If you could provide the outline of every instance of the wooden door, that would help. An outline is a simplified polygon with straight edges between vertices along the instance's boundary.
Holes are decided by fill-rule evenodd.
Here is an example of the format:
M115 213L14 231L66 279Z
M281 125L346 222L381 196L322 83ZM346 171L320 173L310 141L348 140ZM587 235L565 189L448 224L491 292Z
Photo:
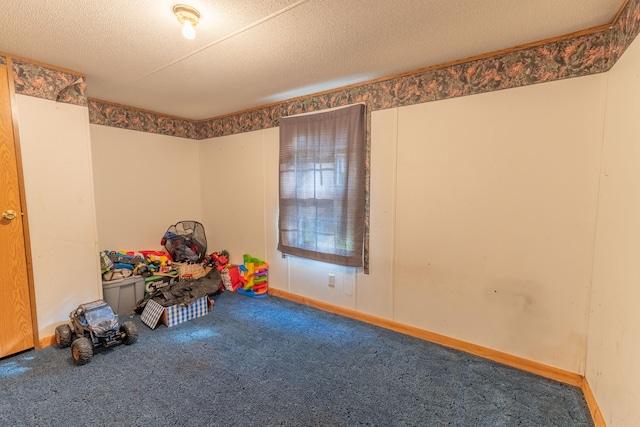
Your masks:
M0 63L0 212L2 216L0 220L0 358L34 347L34 338L25 245L19 182L11 110L7 66Z

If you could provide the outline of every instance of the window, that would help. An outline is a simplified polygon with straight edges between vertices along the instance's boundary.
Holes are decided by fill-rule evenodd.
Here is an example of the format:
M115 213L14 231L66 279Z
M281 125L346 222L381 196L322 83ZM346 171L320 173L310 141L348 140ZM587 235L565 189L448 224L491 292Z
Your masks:
M363 265L363 243L365 208L365 105L355 105L320 113L288 117L280 119L279 233L278 250L286 254L342 265L359 267Z

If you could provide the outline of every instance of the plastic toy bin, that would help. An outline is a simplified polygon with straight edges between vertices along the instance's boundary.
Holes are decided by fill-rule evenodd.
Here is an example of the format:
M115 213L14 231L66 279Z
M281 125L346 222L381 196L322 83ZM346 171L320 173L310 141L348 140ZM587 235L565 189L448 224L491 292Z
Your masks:
M132 276L121 280L109 281L102 281L104 299L119 316L127 316L133 314L136 303L144 297L145 285L144 277L140 276Z

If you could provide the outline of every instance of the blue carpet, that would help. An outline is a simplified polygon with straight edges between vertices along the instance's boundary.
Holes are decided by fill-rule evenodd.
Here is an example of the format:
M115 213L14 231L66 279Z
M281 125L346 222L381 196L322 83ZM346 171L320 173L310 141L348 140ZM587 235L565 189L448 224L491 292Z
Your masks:
M213 310L208 315L171 328L161 325L153 331L134 317L139 331L139 340L131 346L123 345L97 352L86 366L74 366L69 349L53 347L24 353L0 360L0 426L11 426L406 426L593 426L587 406L579 388L560 383L461 352L278 298L254 299L226 291L217 297Z

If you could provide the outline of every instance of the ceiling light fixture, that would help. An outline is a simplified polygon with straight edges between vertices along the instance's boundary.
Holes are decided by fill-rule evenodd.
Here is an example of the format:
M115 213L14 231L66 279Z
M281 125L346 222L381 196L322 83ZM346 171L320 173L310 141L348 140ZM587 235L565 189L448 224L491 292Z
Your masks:
M199 23L200 13L194 8L190 6L182 4L178 4L173 7L173 12L176 16L179 22L183 27L182 31L184 38L191 39L195 38L195 31L194 27Z

